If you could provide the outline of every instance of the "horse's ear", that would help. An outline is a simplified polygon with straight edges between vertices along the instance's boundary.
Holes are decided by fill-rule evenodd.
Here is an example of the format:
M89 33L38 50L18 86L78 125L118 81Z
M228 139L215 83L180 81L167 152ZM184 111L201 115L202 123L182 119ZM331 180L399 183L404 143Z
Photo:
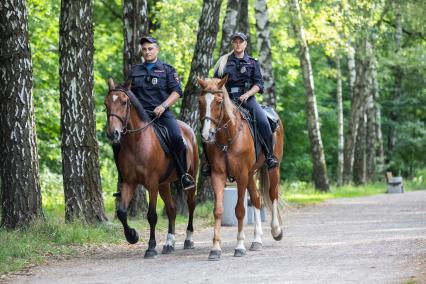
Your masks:
M132 79L130 79L126 81L124 87L126 90L130 90L131 89Z
M219 90L220 89L224 86L228 79L228 74L227 74L219 81L218 86Z
M115 85L113 80L112 77L109 77L108 82L109 91L111 91L115 89Z
M197 76L197 78L196 76L197 81L203 90L204 89L207 87L207 83L203 80Z

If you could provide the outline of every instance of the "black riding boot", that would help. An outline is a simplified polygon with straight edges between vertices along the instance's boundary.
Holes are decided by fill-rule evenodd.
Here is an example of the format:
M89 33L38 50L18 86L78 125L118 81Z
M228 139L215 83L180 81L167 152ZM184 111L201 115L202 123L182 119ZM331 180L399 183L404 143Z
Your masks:
M206 148L204 143L202 143L203 152L205 159L205 163L202 165L201 170L201 175L206 176L211 176L211 167L207 157Z
M172 154L176 168L179 179L182 186L183 190L189 190L195 187L195 185L194 178L186 172L187 167L186 148L178 153L177 153L173 151Z
M277 158L273 155L273 135L264 143L263 147L265 154L266 159L265 162L267 166L268 170L269 170L278 166L279 164L279 162Z

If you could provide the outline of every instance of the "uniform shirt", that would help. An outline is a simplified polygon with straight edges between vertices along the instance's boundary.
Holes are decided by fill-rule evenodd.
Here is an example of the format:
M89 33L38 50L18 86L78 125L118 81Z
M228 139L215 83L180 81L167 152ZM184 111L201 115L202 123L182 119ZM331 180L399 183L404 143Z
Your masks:
M157 59L157 60L149 71L146 65L146 63L134 65L127 80L132 80L132 87L131 89L139 100L144 108L148 110L153 110L167 99L174 90L182 97L182 91L179 79L175 69L171 66Z
M228 73L228 80L225 86L229 92L231 92L231 88L236 87L240 88L239 95L241 95L246 91L250 89L256 84L260 89L259 93L263 93L263 85L264 85L261 73L260 68L259 62L245 53L243 58L240 59L235 57L234 53L229 55L228 60L225 67L223 77ZM215 78L220 78L216 71L214 75Z

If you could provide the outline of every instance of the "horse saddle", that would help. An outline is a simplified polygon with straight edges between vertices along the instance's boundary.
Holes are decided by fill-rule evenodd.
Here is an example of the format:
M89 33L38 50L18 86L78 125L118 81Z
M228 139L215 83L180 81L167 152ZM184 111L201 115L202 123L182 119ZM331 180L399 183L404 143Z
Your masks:
M166 155L166 156L170 156L171 154L171 143L168 132L167 128L163 125L157 122L154 122L153 124L154 130L156 134L160 144L162 148Z
M258 130L257 122L256 122L254 114L250 113L251 112L247 109L243 107L239 109L244 121L245 119L248 123L253 140L254 140L256 161L259 159L259 156L262 149L261 145L265 143L262 138ZM279 117L274 108L267 106L261 105L261 107L264 112L265 113L272 131L272 133L276 132L279 126Z

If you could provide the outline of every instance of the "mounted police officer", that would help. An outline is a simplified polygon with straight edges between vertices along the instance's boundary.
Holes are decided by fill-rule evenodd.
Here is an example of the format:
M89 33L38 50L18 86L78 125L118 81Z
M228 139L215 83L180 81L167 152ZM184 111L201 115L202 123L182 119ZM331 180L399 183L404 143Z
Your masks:
M262 140L262 147L265 154L267 168L271 169L279 165L277 158L273 154L273 134L266 116L264 112L256 100L255 93L263 93L263 81L259 63L258 61L248 55L245 51L247 44L247 38L245 34L238 32L232 36L231 41L233 49L230 53L223 55L216 64L214 70L215 70L214 77L221 78L228 74L228 79L225 86L231 98L235 102L240 103L253 114L254 114ZM206 163L202 169L202 175L209 175L210 171L210 166Z
M157 57L159 50L159 46L156 39L149 37L143 37L140 41L142 55L144 59L144 63L133 66L130 74L128 80L132 80L132 85L131 89L139 100L145 109L152 112L156 116L159 123L167 128L172 148L172 155L180 181L184 190L192 189L195 185L194 180L187 172L186 146L176 119L169 108L183 95L180 82L176 71L172 66L160 61Z

